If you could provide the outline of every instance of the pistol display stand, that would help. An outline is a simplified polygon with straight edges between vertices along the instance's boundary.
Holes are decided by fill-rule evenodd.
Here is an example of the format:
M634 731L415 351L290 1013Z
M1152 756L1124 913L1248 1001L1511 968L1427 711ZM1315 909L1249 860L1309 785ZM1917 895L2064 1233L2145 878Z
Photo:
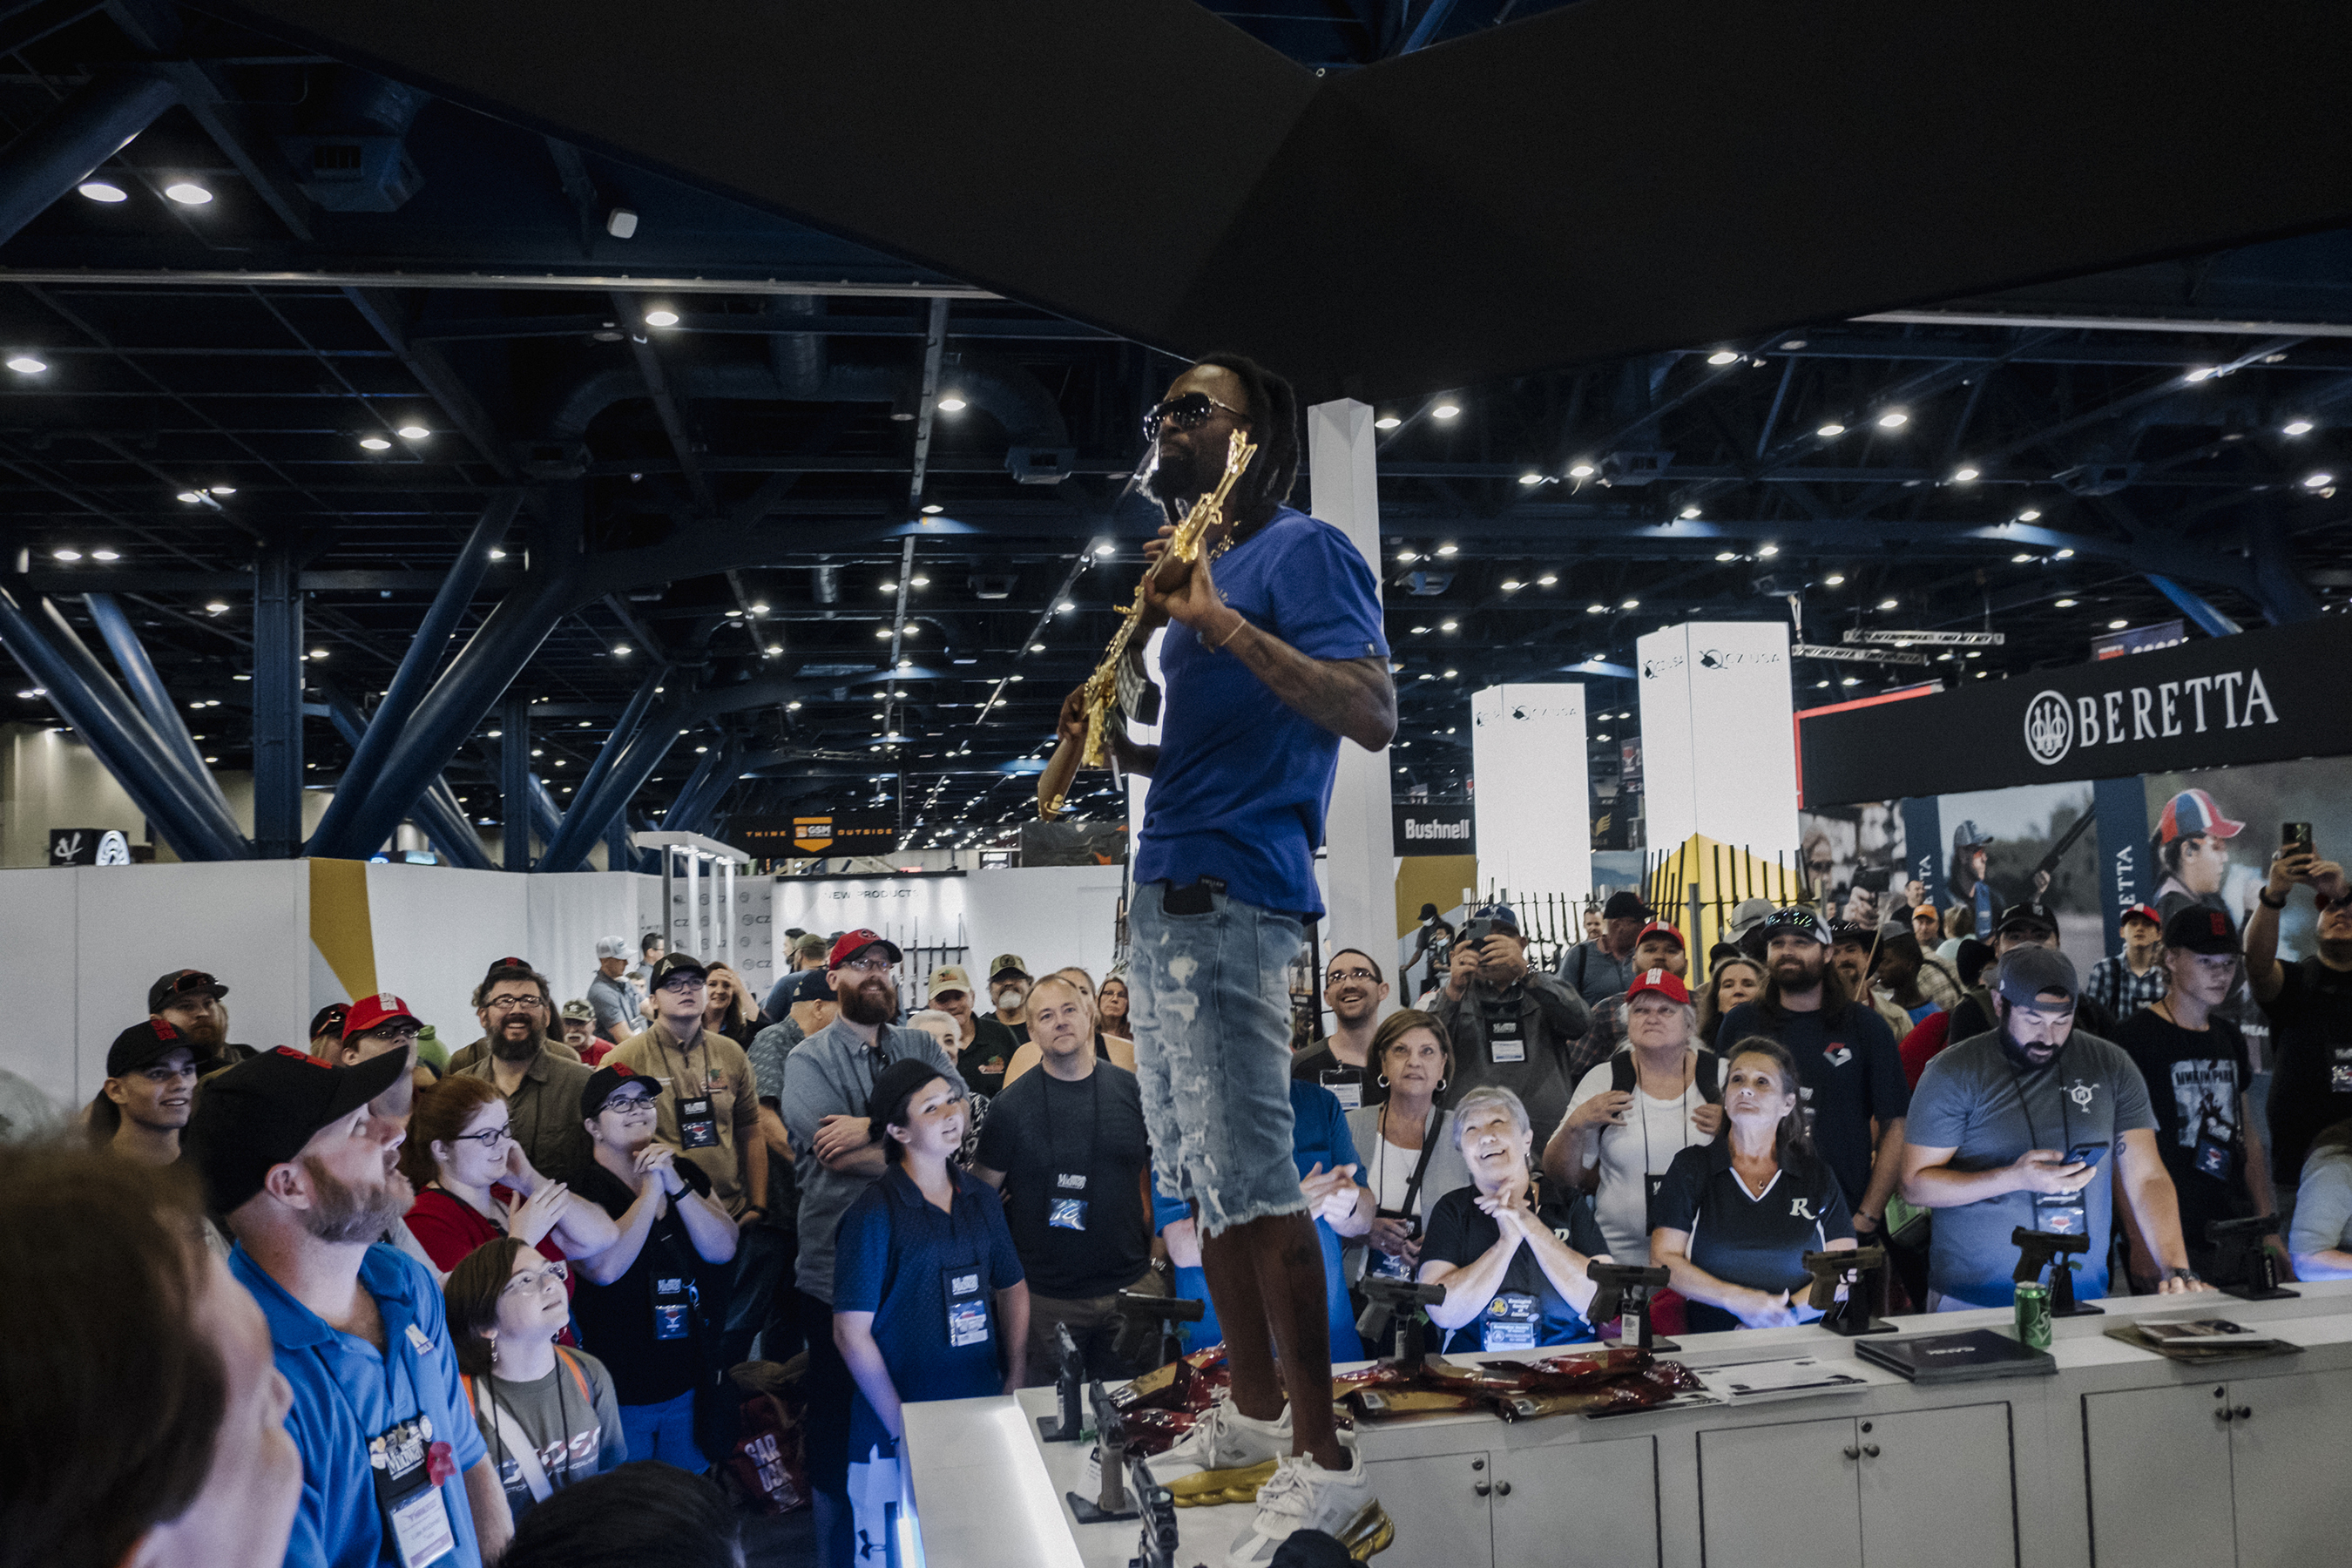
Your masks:
M1080 1439L1084 1427L1080 1399L1086 1380L1083 1358L1066 1324L1056 1324L1056 1373L1055 1415L1035 1418L1041 1442L1075 1442Z
M1100 1479L1097 1496L1090 1500L1075 1491L1065 1493L1076 1522L1087 1525L1139 1518L1139 1512L1130 1500L1126 1476L1127 1443L1123 1415L1114 1405L1103 1384L1098 1379L1090 1383L1090 1399L1096 1420Z
M1598 1324L1616 1317L1620 1325L1619 1338L1602 1342L1618 1348L1669 1352L1680 1349L1678 1342L1654 1335L1650 1310L1650 1293L1669 1284L1671 1276L1665 1268L1631 1266L1594 1262L1588 1265L1588 1277L1600 1288L1591 1306L1591 1321Z
M1154 1480L1146 1458L1139 1454L1129 1460L1129 1485L1140 1509L1143 1521L1137 1557L1129 1560L1129 1568L1175 1568L1179 1543L1177 1514L1172 1493Z
M1358 1321L1359 1331L1367 1345L1381 1345L1379 1360L1409 1372L1425 1364L1425 1347L1419 1319L1420 1309L1444 1302L1445 1287L1367 1275L1360 1287L1370 1301Z
M1874 1313L1884 1299L1886 1262L1884 1247L1873 1246L1851 1249L1805 1254L1802 1262L1812 1276L1809 1304L1825 1310L1819 1326L1830 1331L1850 1337L1898 1331L1895 1324L1874 1318ZM1840 1284L1846 1288L1843 1301L1835 1294Z
M2104 1309L2076 1300L2072 1266L2067 1261L2067 1255L2088 1252L2088 1237L2034 1231L2021 1226L2014 1228L2011 1240L2021 1250L2020 1259L2012 1277L2017 1283L2038 1282L2046 1265L2049 1272L2050 1310L2053 1318L2104 1314Z
M2222 1292L2245 1300L2259 1301L2299 1298L2302 1293L2281 1286L2276 1255L2260 1244L2262 1237L2279 1228L2276 1215L2263 1215L2207 1223L2207 1240L2217 1243L2234 1243L2243 1247L2246 1256L2242 1279L2236 1283L2217 1285Z

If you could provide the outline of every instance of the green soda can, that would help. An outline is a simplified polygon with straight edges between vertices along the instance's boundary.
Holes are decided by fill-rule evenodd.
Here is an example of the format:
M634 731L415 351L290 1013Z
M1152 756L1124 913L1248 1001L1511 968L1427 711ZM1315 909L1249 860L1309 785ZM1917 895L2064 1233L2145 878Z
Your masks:
M2047 1350L2052 1342L2052 1318L2049 1288L2037 1282L2025 1282L2015 1285L2015 1326L2018 1342L2030 1348Z

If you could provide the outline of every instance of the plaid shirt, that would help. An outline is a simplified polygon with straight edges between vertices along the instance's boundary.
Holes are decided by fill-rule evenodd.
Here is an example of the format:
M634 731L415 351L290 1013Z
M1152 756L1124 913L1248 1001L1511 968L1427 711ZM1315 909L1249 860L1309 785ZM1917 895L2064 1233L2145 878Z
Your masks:
M2159 959L2145 973L2134 974L2126 959L2121 954L2105 958L2093 966L2084 986L2084 994L2105 1009L2118 1023L2163 999L2169 989L2169 970Z

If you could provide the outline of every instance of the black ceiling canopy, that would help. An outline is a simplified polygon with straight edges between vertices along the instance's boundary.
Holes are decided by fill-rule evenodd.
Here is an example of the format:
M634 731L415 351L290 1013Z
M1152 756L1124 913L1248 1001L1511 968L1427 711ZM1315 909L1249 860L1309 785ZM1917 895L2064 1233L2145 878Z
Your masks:
M1311 396L1403 395L1968 294L2352 222L2351 10L2337 0L2289 0L2248 20L2185 0L2121 9L2086 0L1997 0L1891 8L1842 0L1591 0L1359 70L1321 75L1273 52L1190 0L1024 0L1019 5L715 0L649 9L635 0L217 0L219 9L460 101L1179 354L1236 345L1284 369Z

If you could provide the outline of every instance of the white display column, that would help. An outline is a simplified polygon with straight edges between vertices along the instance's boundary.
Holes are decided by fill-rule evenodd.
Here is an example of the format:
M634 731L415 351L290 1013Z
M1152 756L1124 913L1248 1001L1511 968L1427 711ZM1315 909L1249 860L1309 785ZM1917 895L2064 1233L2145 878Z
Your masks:
M1648 847L1654 851L1680 846L1694 833L1766 855L1798 849L1795 746L1788 625L1776 621L1684 623L1638 638L1637 647Z
M1389 752L1371 752L1343 738L1327 825L1327 915L1321 927L1324 953L1340 945L1357 945L1375 953L1390 951L1395 942L1395 879L1391 779L1393 763ZM1378 591L1381 554L1373 408L1360 402L1346 399L1312 405L1307 412L1307 448L1314 516L1341 530L1370 563Z
M1472 694L1474 805L1481 899L1494 887L1515 898L1548 894L1580 900L1590 893L1591 860L1585 695L1581 683L1497 685Z

